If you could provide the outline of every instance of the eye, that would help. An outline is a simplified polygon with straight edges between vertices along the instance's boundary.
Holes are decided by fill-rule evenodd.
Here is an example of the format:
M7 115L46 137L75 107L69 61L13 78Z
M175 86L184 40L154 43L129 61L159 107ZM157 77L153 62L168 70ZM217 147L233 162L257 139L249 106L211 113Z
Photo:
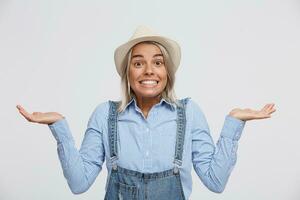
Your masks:
M159 60L160 61L155 61L155 63L158 67L159 66L163 64L163 62Z
M136 62L135 62L132 64L136 67L141 67L142 66L142 62L138 61Z

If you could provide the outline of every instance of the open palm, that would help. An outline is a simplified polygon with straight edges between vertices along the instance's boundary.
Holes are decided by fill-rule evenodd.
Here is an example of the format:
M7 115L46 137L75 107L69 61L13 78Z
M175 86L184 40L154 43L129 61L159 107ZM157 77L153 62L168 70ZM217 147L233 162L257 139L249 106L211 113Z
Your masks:
M18 105L16 106L20 113L21 114L30 122L45 124L50 124L55 122L60 119L64 118L62 115L56 112L44 112L46 113L38 112L34 112L31 114L26 111L21 105Z
M273 103L269 103L271 104L267 104L260 110L255 110L247 108L245 109L236 108L231 111L229 115L233 116L234 117L244 121L258 119L270 118L272 113L276 111L275 107L274 106L275 104Z

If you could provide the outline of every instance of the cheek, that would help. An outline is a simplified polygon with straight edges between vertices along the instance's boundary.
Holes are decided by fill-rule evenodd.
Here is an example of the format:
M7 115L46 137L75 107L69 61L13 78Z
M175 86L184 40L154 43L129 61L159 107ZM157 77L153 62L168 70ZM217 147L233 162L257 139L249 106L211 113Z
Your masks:
M137 84L137 80L140 74L137 70L135 70L131 69L129 72L129 81L130 85L134 85Z
M165 86L167 82L167 73L164 69L164 71L162 71L161 76L160 74L161 79Z
M162 87L165 88L167 84L167 78L164 78L162 82Z

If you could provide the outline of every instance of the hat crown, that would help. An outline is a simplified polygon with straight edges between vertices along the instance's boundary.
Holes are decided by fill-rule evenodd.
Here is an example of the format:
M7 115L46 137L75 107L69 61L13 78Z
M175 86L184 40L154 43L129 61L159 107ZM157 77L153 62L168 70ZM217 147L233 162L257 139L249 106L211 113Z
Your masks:
M130 39L129 40L129 41L137 38L148 36L158 36L158 34L152 29L146 26L142 25L141 25L137 27L134 33Z

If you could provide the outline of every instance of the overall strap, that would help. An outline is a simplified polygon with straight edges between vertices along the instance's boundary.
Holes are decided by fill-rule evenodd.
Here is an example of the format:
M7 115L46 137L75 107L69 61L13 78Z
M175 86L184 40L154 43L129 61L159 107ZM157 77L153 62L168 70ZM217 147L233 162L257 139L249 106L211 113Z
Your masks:
M108 133L109 141L110 157L110 161L112 164L113 168L116 168L116 162L118 158L117 145L117 134L118 136L117 129L117 123L118 111L117 113L118 103L120 102L114 101L109 101L109 107L108 126Z
M177 104L177 126L176 141L175 152L174 165L175 163L174 172L177 173L178 173L179 170L178 169L182 164L182 159L184 143L185 134L186 124L186 105L189 98L189 97L177 101L179 102L179 107Z

